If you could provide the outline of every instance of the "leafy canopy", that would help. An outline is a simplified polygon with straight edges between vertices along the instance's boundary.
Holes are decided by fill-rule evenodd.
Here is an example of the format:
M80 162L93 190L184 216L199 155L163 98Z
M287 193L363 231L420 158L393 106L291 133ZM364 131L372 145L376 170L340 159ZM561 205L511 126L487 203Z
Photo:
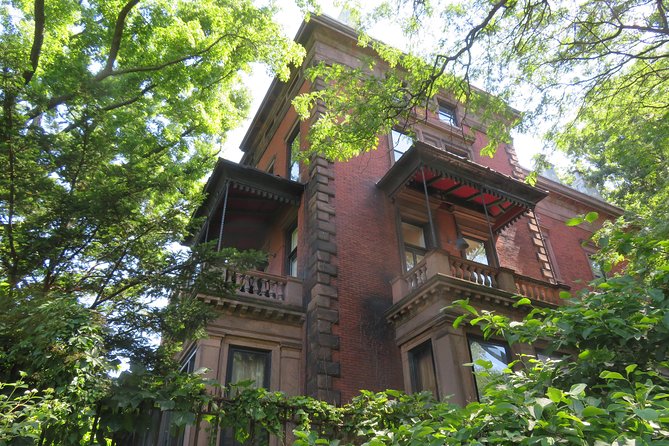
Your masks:
M637 0L589 0L582 2L515 0L463 0L458 2L389 0L383 2L369 13L363 13L355 2L344 2L351 10L350 16L361 30L360 46L371 46L382 61L373 67L363 60L360 66L327 70L320 66L311 72L313 76L337 88L298 99L295 103L305 118L319 99L326 113L324 123L317 123L312 138L313 150L337 158L336 151L328 151L327 144L337 145L343 159L376 147L373 135L386 134L393 125L409 125L425 116L424 110L434 108L433 96L442 88L464 103L468 112L479 117L487 128L491 142L483 151L491 156L499 143L508 141L511 128L531 130L541 122L549 122L553 128L548 135L553 142L568 123L586 117L578 128L593 124L586 116L594 106L602 111L632 101L631 114L643 119L647 112L661 114L667 107L665 90L668 36L667 5L663 1ZM370 39L366 32L379 23L401 29L409 41L404 54ZM621 126L616 113L598 113L600 123ZM524 112L519 120L500 104L504 100ZM350 117L354 112L363 114L369 124L366 130ZM480 84L492 96L484 95L470 83ZM570 152L579 157L587 156L573 145Z
M191 254L177 247L187 234L189 218L200 199L201 180L210 172L224 135L246 115L249 101L239 76L257 61L284 80L304 51L283 36L270 7L259 8L245 0L164 1L160 0L30 2L6 0L0 2L0 365L1 398L9 397L10 426L15 421L24 426L10 435L42 438L41 444L77 444L84 438L112 384L109 371L115 369L118 354L158 372L172 355L170 344L192 334L212 312L183 295L175 295L167 306L167 295L190 281L202 263L214 260L205 246ZM165 342L157 351L155 333L163 332ZM26 411L35 402L37 424ZM17 398L25 385L36 391ZM3 430L0 442L8 441Z

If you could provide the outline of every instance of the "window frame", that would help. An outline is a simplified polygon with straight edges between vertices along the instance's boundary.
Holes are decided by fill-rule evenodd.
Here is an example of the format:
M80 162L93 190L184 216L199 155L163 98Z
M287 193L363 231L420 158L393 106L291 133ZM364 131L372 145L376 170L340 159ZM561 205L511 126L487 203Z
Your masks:
M512 352L508 343L502 341L485 339L481 336L469 334L466 336L468 349L472 365L472 374L477 398L480 402L482 396L481 389L479 389L479 383L477 379L476 370L474 362L477 358L475 359L472 352L472 343L475 342L481 344L488 344L503 347L507 358L506 366L508 367L509 363L512 362Z
M453 127L459 127L459 123L457 115L457 107L448 102L441 100L437 100L437 107L436 114L439 122L449 125ZM442 109L444 111L442 114Z
M415 143L415 139L410 134L405 131L401 129L393 128L388 136L391 159L393 163L397 162ZM410 144L402 151L395 148L402 145L402 140L406 141L410 139ZM397 146L395 142L395 137L396 133L398 135L397 142Z
M265 170L268 174L274 174L274 170L276 158L276 155L270 159L270 160Z
M582 241L581 245L591 272L592 278L593 281L607 278L606 272L604 270L602 265L591 257L597 254L598 250L597 248L591 240L585 240L587 241Z
M293 153L293 146L297 140L298 150L301 150L301 140L300 142L301 135L299 123L297 123L289 133L286 143L287 156L286 159L286 176L289 180L299 182L301 174L300 164L299 161L294 158ZM293 172L295 168L297 172Z
M263 381L262 385L257 385L257 387L261 387L269 390L271 369L271 358L272 354L271 350L267 350L239 345L229 345L228 348L226 370L226 379L225 384L226 386L231 384L231 380L234 363L234 353L237 352L257 354L264 356L265 360L263 375Z
M493 251L495 249L489 238L483 238L475 236L465 233L460 235L467 243L467 240L477 242L483 245L484 247L487 260L487 264L480 263L468 258L466 250L460 250L460 253L463 259L482 265L493 267L497 267L496 262L496 257Z
M431 241L428 236L428 231L426 229L426 224L400 218L399 229L401 240L401 248L402 262L404 266L404 271L407 272L415 268L425 257L430 249ZM409 243L406 242L404 235L404 224L420 229L425 246L420 246ZM407 252L412 255L414 264L411 268L408 267L407 258ZM417 256L422 256L423 259L417 261Z
M428 339L423 342L415 346L407 351L411 389L412 393L427 391L432 392L435 398L439 398L439 387L437 375L436 363L431 339ZM419 355L424 354L429 352L432 377L434 381L434 389L430 389L424 388L423 384L420 379L419 366Z
M192 346L188 351L186 355L184 355L180 365L180 372L191 373L195 371L196 358L197 350L197 346Z
M299 237L298 226L296 222L289 226L286 232L286 237L285 260L286 276L294 277L298 277L298 263L297 265L298 257ZM295 233L296 242L294 248L292 247L293 235ZM294 261L295 270L293 275L292 267Z
M269 390L271 379L271 365L272 351L268 350L240 345L229 345L228 348L225 381L226 386L230 385L234 362L234 353L239 352L261 354L265 357L265 365L263 373L263 382L262 386L258 386ZM234 431L230 428L220 430L218 445L223 446L227 445L242 446L234 437ZM269 439L269 432L263 429L261 426L250 423L249 426L255 429L254 435L255 439L254 446L268 443Z
M599 280L607 278L606 273L600 263L596 261L593 257L596 253L594 252L586 252L587 261L589 265L591 272L592 276L592 280Z

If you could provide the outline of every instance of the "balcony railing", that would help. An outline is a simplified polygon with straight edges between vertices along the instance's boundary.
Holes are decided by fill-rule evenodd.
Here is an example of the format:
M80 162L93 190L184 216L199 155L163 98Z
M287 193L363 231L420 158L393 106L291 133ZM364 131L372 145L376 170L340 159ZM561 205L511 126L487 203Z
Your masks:
M393 299L395 303L411 292L418 289L434 276L440 274L473 283L482 287L493 288L515 294L519 294L537 300L550 303L559 303L560 286L518 274L508 268L495 268L450 255L443 250L433 250L427 254L425 258L403 276L393 281Z
M497 278L499 271L495 268L467 260L455 257L449 257L449 262L451 274L454 277L476 283L480 285L494 288L498 288L498 278Z
M236 290L237 296L250 297L294 305L302 305L302 284L298 279L291 277L279 276L259 271L251 270L241 273L225 268L220 271L224 276L225 281L229 283L234 283Z

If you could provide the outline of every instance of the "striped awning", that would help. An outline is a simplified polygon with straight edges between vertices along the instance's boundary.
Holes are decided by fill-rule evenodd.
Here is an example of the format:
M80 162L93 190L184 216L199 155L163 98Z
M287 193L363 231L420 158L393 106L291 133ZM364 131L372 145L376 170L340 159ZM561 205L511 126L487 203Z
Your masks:
M512 223L534 207L539 201L547 196L546 192L457 155L421 142L416 142L391 168L377 185L390 196L394 197L407 187L423 191L427 185L428 194L446 202L487 213L490 218L493 232L498 232Z

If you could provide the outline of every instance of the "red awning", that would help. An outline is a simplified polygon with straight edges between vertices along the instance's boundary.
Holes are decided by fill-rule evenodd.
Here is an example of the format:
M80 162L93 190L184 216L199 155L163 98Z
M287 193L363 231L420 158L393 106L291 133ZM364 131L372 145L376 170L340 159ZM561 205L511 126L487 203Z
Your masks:
M426 185L430 196L437 196L440 200L488 214L494 232L498 232L512 223L525 213L534 208L537 202L547 196L547 192L543 191L503 174L459 156L418 141L393 166L379 182L378 186L391 196L395 196L405 188L412 188L422 192Z

